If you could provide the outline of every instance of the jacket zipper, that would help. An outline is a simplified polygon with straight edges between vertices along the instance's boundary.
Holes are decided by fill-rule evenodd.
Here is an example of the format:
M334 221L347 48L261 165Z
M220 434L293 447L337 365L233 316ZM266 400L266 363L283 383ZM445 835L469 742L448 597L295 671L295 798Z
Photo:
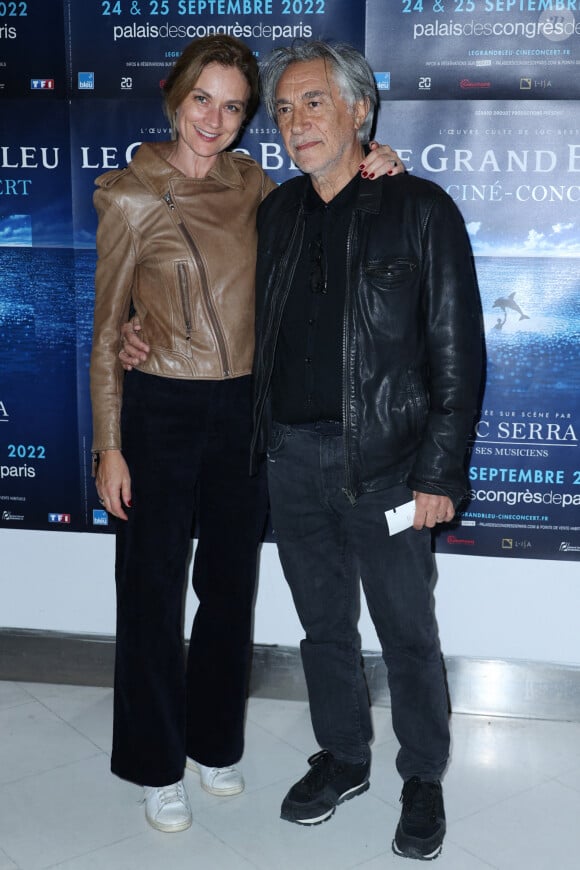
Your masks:
M184 315L186 334L186 340L191 340L192 320L189 292L189 285L186 267L185 267L183 263L178 263L178 275L181 298Z
M349 326L348 319L351 291L351 258L353 226L357 213L353 214L347 238L346 253L346 285L343 324L343 373L342 396L344 463L345 473L345 485L342 490L353 507L356 503L356 497L352 490L351 471L349 462L350 442L350 408L348 398L349 393L348 389L350 381L350 369L348 356L350 344L348 334Z
M223 331L210 293L206 270L194 241L183 221L169 191L163 197L170 210L176 215L179 228L189 248L197 268L200 278L200 284L202 296L205 302L214 335L217 344L224 378L231 375L228 358L227 348Z

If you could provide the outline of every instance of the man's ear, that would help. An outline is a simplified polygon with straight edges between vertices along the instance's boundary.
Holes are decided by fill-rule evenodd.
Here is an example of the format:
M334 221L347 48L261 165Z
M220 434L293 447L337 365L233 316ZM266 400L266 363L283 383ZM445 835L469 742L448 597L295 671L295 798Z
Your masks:
M358 130L363 124L367 116L370 109L370 100L366 97L355 102L354 107L354 116L355 128Z

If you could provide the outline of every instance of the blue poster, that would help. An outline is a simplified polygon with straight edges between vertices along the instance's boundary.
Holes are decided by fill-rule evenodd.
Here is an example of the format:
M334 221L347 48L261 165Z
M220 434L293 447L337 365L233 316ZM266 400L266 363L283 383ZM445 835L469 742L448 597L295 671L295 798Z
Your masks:
M99 505L91 475L91 416L88 373L91 347L96 218L92 203L94 180L100 173L127 165L140 142L170 138L170 128L162 110L162 84L168 72L185 45L195 38L222 31L246 40L260 59L277 44L286 43L297 37L310 38L346 39L362 48L364 35L364 4L353 4L343 0L226 0L153 0L149 2L92 2L68 0L67 11L70 66L69 71L69 92L71 96L71 167L73 194L74 278L77 317L78 429L82 515L87 530L111 531L110 519ZM248 125L237 147L253 156L278 183L297 173L284 151L277 130L261 108Z
M1 0L0 5L0 96L19 99L30 97L38 105L66 95L66 67L64 9L62 0Z
M260 60L277 45L291 43L293 39L323 38L348 41L362 50L364 43L364 3L353 3L349 0L68 0L68 13L71 67L69 71L70 96L126 99L158 96L163 82L176 59L187 44L195 38L222 33L241 39L249 45Z
M453 197L463 214L472 243L481 295L487 356L487 374L481 414L468 452L470 499L461 509L458 522L438 535L438 551L534 558L580 559L580 237L578 233L578 205L580 201L580 110L570 102L451 102L422 104L419 124L416 102L382 102L378 134L384 141L392 141L412 172L437 182Z
M434 99L472 100L521 99L547 100L578 99L580 95L580 24L577 0L393 0L387 4L382 0L367 0L366 55L376 73L381 97L385 99L421 100Z
M0 175L0 270L3 279L0 300L0 525L10 527L70 530L81 530L77 442L76 373L76 321L73 265L68 107L62 100L35 106L33 113L29 99L4 103Z

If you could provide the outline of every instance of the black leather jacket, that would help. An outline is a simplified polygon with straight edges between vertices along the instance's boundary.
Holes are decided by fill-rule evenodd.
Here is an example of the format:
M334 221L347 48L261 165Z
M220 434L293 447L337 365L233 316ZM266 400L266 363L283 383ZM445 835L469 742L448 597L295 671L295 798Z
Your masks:
M459 211L443 189L428 181L404 174L375 181L361 180L347 240L347 280L343 327L343 378L342 401L345 452L344 490L353 503L359 494L405 483L415 491L449 496L456 505L466 493L465 457L467 442L478 404L482 363L482 325L479 298L468 237ZM258 228L256 349L254 363L254 412L253 469L267 446L270 426L269 389L280 324L303 236L303 203L309 177L300 177L287 182L267 197L258 212Z

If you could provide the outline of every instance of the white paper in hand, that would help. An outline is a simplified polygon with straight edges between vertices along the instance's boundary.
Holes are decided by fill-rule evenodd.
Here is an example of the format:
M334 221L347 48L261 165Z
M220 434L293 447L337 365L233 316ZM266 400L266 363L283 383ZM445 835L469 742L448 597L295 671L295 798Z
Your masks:
M415 499L390 510L385 511L385 515L390 536L396 534L412 526L415 514Z

